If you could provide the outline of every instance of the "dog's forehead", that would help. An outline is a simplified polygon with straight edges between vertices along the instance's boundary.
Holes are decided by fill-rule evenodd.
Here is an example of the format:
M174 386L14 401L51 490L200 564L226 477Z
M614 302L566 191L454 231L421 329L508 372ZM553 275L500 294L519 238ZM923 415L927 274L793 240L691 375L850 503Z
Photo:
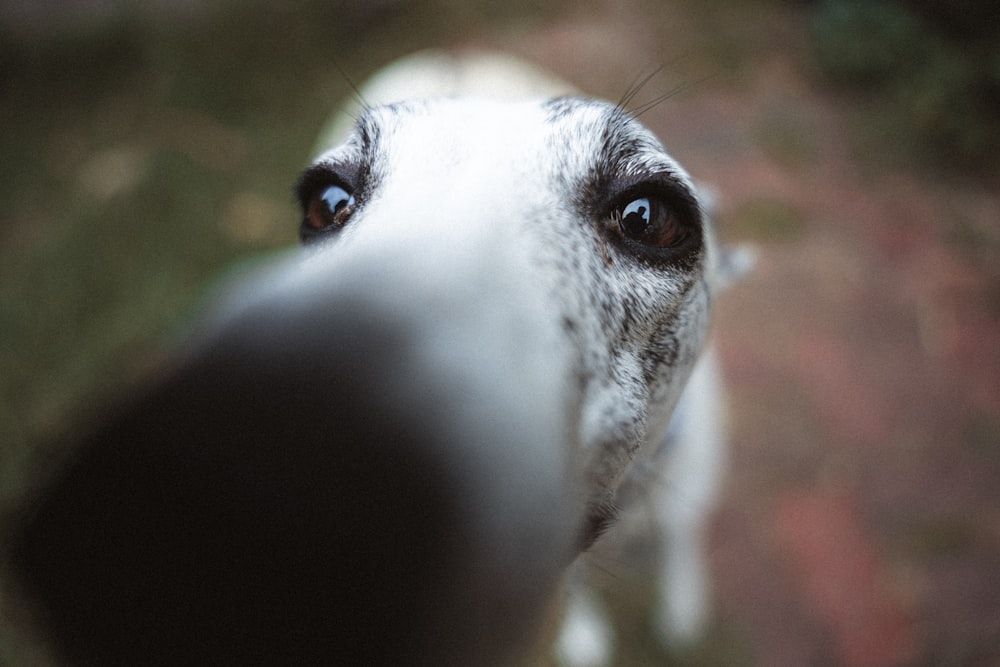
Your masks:
M441 99L372 110L366 121L377 129L372 134L378 137L376 152L384 157L393 175L414 178L418 173L427 178L446 178L450 180L486 171L495 179L511 177L511 168L527 168L528 164L540 166L534 155L547 141L549 131L542 106L532 103L489 103L475 99Z
M394 145L425 138L430 142L462 145L496 147L516 139L529 144L546 130L546 115L544 105L538 102L495 101L479 98L439 98L401 103L370 109L361 116L359 126L374 128L384 136L392 135Z
M385 168L397 174L408 165L424 174L459 169L468 170L483 166L496 176L512 169L516 173L531 171L540 176L546 168L557 170L562 178L598 169L625 175L670 171L686 182L687 178L680 166L668 155L656 137L624 110L608 103L591 99L567 97L563 98L521 101L503 101L475 98L445 98L404 102L366 109L360 116L353 131L344 144L321 155L317 162L338 162L345 158L370 164L385 163Z

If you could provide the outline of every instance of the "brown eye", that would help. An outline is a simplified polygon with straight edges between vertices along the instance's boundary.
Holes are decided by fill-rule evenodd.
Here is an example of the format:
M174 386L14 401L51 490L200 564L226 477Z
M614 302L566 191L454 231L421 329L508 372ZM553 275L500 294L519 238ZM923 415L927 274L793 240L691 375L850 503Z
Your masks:
M628 238L656 248L670 248L680 245L687 237L687 231L668 206L658 199L649 197L638 197L613 210L612 218L623 235Z
M345 224L355 209L355 199L353 195L341 186L331 185L320 191L310 199L303 226L315 232L339 229Z

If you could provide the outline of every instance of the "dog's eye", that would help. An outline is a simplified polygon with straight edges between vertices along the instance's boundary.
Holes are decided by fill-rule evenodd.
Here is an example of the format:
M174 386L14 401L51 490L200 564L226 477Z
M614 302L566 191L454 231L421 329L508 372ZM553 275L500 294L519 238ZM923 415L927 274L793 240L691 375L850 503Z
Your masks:
M344 226L351 215L354 211L356 204L354 196L344 188L338 185L331 185L315 193L309 201L303 225L303 232L319 232L338 229Z
M688 231L668 205L654 197L637 197L614 209L611 215L613 221L624 236L648 246L659 248L670 248L680 245L687 237Z

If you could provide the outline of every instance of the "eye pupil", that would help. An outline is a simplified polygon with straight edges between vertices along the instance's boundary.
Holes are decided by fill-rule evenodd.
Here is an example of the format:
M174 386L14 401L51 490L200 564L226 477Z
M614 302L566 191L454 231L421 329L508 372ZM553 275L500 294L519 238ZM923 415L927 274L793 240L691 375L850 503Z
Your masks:
M351 203L353 197L342 188L338 186L332 186L323 191L321 198L326 204L329 212L335 215Z
M353 212L355 205L355 197L344 188L338 185L330 185L314 196L310 202L304 224L313 230L320 231L342 227Z
M655 248L666 248L675 247L682 243L688 236L687 232L672 208L660 199L647 197L636 197L612 212L612 220L618 233L627 238Z
M620 223L623 231L629 236L634 238L642 236L650 225L650 204L648 198L640 198L632 201L622 210Z

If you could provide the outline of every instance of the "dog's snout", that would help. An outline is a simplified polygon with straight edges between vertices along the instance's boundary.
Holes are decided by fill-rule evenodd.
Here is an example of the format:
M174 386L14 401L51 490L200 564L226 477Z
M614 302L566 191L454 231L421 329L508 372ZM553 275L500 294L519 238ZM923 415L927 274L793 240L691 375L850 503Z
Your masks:
M449 350L449 324L433 327L444 334L424 339L412 294L395 296L414 307L407 311L394 301L379 303L340 286L314 294L321 304L296 302L280 286L265 296L245 298L167 378L99 430L40 499L20 535L17 558L33 593L51 610L50 626L70 661L103 664L187 663L434 665L501 663L539 614L573 548L565 466L551 440L565 438L563 413L531 406L532 396L547 390L529 375L516 391L498 390L496 374L512 372L498 356L484 355L484 368L468 368L463 350Z

